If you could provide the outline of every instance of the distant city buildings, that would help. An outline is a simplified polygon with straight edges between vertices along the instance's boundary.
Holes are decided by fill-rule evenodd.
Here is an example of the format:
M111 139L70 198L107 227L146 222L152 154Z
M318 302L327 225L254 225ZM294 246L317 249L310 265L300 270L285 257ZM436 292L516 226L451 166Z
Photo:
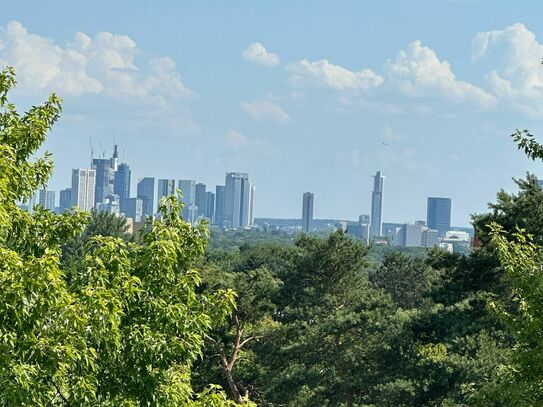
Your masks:
M56 191L52 190L41 189L40 191L39 189L39 205L43 207L45 209L53 211L55 208L55 192Z
M224 213L225 191L225 186L221 185L217 185L215 192L215 222L218 226L223 227L224 223Z
M155 214L154 206L154 202L155 178L151 177L145 177L138 180L137 186L137 198L140 198L142 201L142 212L143 216L147 217L151 217Z
M314 194L310 192L306 192L303 194L302 213L302 231L305 233L310 233L313 229L313 220L314 198Z
M371 208L370 231L371 237L382 236L382 216L383 204L384 182L384 177L382 176L380 171L377 171L375 176L373 176L374 180L374 185L372 195Z
M232 173L226 173L225 184L223 223L223 227L230 228L249 227L249 215L252 210L249 207L251 201L250 199L250 188L249 177L247 173L230 172Z
M26 200L18 203L20 207L31 212L38 203L45 208L61 213L74 207L87 211L94 210L127 217L135 231L140 228L142 221L147 217L159 216L157 205L164 197L177 196L184 205L183 218L193 224L205 218L212 225L227 228L249 228L254 222L254 203L256 187L251 184L247 173L232 172L226 173L225 185L217 185L214 192L203 183L187 179L156 179L152 177L138 178L135 196L131 196L131 170L129 164L125 162L119 163L118 154L118 145L114 146L112 158L105 158L105 151L102 151L102 158L93 158L92 140L91 143L91 168L72 169L71 186L59 191L59 205L55 208L55 190L38 190ZM182 195L178 196L179 189Z
M113 190L114 194L119 195L120 208L121 212L127 214L127 204L130 197L130 191L131 173L129 165L125 163L120 163L118 167L114 174L114 186Z
M93 169L73 169L72 174L72 181L71 192L72 206L76 206L85 211L90 211L94 206L94 202L96 179L96 171Z
M157 205L159 205L162 199L176 194L176 190L175 181L174 179L160 179L158 180L157 191Z
M59 194L59 212L61 213L71 208L72 206L72 192L71 188L66 188L62 190L61 190Z
M450 230L451 226L451 198L429 197L427 203L427 223L428 227L437 230L440 237L444 236L446 232Z

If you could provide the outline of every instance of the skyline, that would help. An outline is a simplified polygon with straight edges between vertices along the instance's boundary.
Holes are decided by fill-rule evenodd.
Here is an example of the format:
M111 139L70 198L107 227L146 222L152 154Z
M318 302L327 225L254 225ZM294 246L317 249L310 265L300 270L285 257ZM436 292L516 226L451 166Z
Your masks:
M55 91L64 98L64 112L45 145L55 159L56 173L49 187L58 191L70 183L68 174L88 159L88 138L110 150L116 138L133 169L132 190L138 177L196 179L208 185L222 184L221 175L232 170L249 173L259 187L254 209L257 217L299 218L299 196L304 190L316 193L315 218L353 219L371 211L371 174L379 170L388 177L383 219L399 222L425 218L425 200L432 195L453 198L453 224L468 226L470 213L484 212L500 188L515 192L511 177L523 177L527 170L541 176L540 166L525 159L508 137L517 128L530 128L535 135L543 134L542 118L543 104L542 31L529 1L524 8L502 2L390 2L385 5L345 1L336 7L325 2L274 5L217 3L213 6L192 3L151 6L126 2L76 5L66 2L28 7L29 1L7 5L0 23L0 62L16 66L19 83L14 94L16 103L25 106L41 103L49 92ZM285 191L281 200L275 199L277 190ZM299 29L300 16L304 15L304 30ZM489 154L481 161L480 150Z

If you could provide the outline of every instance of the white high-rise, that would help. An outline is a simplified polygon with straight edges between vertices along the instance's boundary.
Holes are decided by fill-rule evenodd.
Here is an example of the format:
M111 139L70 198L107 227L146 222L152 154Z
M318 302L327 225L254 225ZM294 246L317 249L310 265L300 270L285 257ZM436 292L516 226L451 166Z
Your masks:
M375 176L373 176L374 180L374 186L372 194L372 198L370 226L370 233L371 237L380 236L382 235L382 218L384 183L384 176L382 176L380 171L377 171Z
M248 221L248 225L250 226L254 224L254 197L256 189L254 185L250 184L249 206L249 210L248 217L249 217Z
M223 226L228 228L248 227L250 210L249 208L250 198L250 188L249 177L247 173L228 173L227 172L225 182L224 213Z
M94 202L96 178L96 171L93 169L73 169L72 174L72 185L71 189L72 193L72 206L76 206L85 211L90 211L94 206Z

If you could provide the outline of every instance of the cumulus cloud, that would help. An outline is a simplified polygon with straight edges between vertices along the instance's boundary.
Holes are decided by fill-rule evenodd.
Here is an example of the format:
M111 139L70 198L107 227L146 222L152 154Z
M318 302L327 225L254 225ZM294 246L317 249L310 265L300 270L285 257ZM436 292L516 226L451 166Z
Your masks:
M330 88L336 90L365 90L377 87L382 84L383 78L370 69L364 69L360 71L353 71L338 65L332 64L328 60L324 59L316 61L309 61L305 59L288 65L287 70L289 73L289 81L293 86L302 88L309 87L321 87Z
M31 33L18 21L11 21L0 33L0 65L10 64L16 68L20 88L29 92L55 91L62 95L103 94L120 97L141 97L148 96L162 98L181 97L193 94L184 84L173 60L168 57L156 58L138 64L136 61L139 51L134 41L126 35L118 35L107 32L100 32L93 36L78 32L74 35L73 39L63 44L59 44L51 39Z
M535 34L527 29L525 25L517 23L503 29L477 33L472 42L472 59L476 62L488 65L490 69L485 78L491 90L498 98L519 108L529 113L537 115L543 113L543 70L541 66L541 59L543 55L543 45L537 41Z
M265 100L256 100L258 101L246 102L241 102L241 106L243 110L249 114L252 118L258 121L270 121L279 123L283 124L288 122L290 118L288 114L277 104L273 102Z
M418 40L408 45L405 49L399 51L394 60L389 60L386 65L386 76L389 88L410 98L441 99L455 103L470 103L482 108L489 108L495 106L496 100L493 95L474 85L457 79L448 62L440 60L434 50L425 46Z
M245 60L254 63L261 65L268 66L276 66L280 63L280 59L277 54L268 52L264 46L261 43L255 42L249 45L247 49L243 51L242 55Z

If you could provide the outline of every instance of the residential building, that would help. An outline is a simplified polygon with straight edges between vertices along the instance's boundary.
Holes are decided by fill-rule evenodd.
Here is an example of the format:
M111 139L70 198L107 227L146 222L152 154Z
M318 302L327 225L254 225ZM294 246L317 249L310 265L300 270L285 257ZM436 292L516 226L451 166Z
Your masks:
M310 233L313 229L313 218L314 198L314 194L310 192L303 193L302 217L302 231L305 233Z

